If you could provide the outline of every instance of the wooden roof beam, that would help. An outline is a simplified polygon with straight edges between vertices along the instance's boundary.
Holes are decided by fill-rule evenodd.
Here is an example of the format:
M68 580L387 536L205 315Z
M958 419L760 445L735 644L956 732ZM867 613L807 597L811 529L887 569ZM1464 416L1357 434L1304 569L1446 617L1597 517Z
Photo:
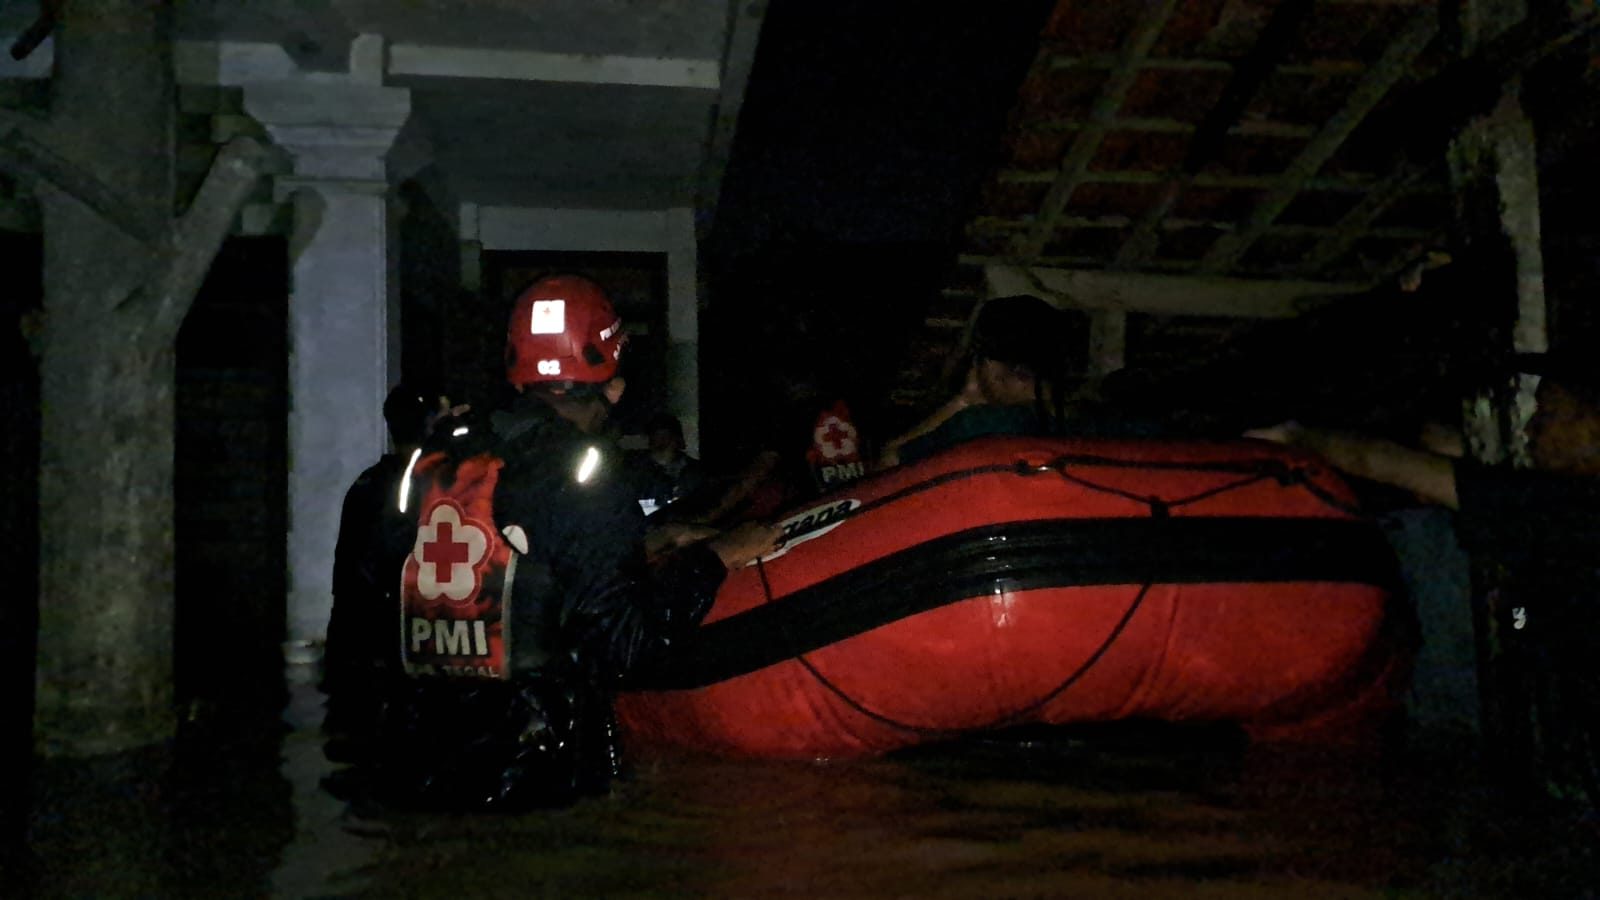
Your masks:
M1411 71L1412 65L1437 33L1438 19L1433 10L1416 15L1356 86L1343 107L1330 118L1285 171L1278 182L1256 206L1243 228L1219 239L1202 260L1201 270L1212 275L1232 269L1255 242L1260 238L1384 96Z
M1114 266L1120 269L1139 267L1154 255L1160 242L1160 225L1195 178L1219 153L1230 129L1282 61L1312 8L1312 0L1284 0L1273 12L1255 43L1233 71L1219 98L1196 129L1181 166L1169 172L1158 200L1147 208L1133 232L1118 251Z
M985 267L985 279L991 296L1045 291L1046 299L1060 307L1094 312L1103 311L1165 315L1211 316L1243 318L1285 318L1299 315L1324 302L1369 289L1366 284L1274 280L1101 271L1084 271L1034 266L992 265Z
M1123 275L1162 274L1194 278L1203 277L1254 281L1261 280L1293 280L1303 278L1298 267L1283 265L1269 265L1242 267L1226 276L1200 276L1197 259L1154 258L1140 273L1106 269L1106 261L1103 257L1084 254L1067 255L1059 254L1042 256L1032 262L1034 266L1085 271L1102 271ZM990 265L1015 266L1018 262L1011 256L968 252L957 255L963 265L986 266ZM1347 279L1336 283L1353 285L1358 281L1370 288L1385 281L1385 275L1392 267L1380 266L1364 267L1361 277ZM1414 262L1419 258L1418 245L1410 242L1392 257L1397 266L1401 260Z
M1415 191L1418 183L1430 171L1427 167L1406 161L1379 185L1370 191L1330 229L1330 233L1319 242L1306 257L1303 270L1313 276L1325 269L1343 256L1365 235L1378 233L1373 224L1396 200Z
M1106 132L1106 126L1116 115L1139 73L1146 58L1178 4L1179 0L1146 0L1144 7L1092 107L1084 127L1075 137L1042 204L1034 226L1018 248L1023 257L1034 257L1040 253L1054 230L1056 221L1061 215L1084 176Z
M1302 63L1284 64L1275 70L1283 74L1313 77L1352 76L1362 74L1369 66L1366 61L1355 59L1323 59ZM1195 57L1146 57L1138 64L1141 69L1171 71L1232 72L1236 64L1227 60ZM1087 56L1047 55L1046 60L1049 69L1106 69L1116 67L1119 58L1108 56Z
M1318 225L1291 223L1274 223L1268 230L1273 235L1320 237L1330 241L1341 236L1349 226L1343 221L1332 225ZM1057 227L1105 230L1125 229L1134 225L1136 220L1127 215L1107 215L1103 216L1064 216ZM1432 237L1436 232L1432 229L1400 226L1370 227L1371 219L1357 226L1357 237L1373 237L1397 240L1417 240ZM979 233L991 233L1026 230L1031 224L1028 217L979 216L969 222L969 229ZM1190 229L1208 229L1223 233L1234 231L1238 224L1230 221L1167 217L1158 224L1161 231L1176 231ZM1391 188L1387 184L1378 190L1392 190L1383 201L1385 207L1407 191L1411 185L1408 181L1404 186ZM1354 219L1354 214L1378 194L1374 190L1345 219ZM1381 206L1371 217L1381 214Z
M1196 187L1245 190L1267 190L1276 185L1280 176L1201 172L1195 175L1192 184ZM1168 178L1163 172L1119 170L1087 172L1082 180L1082 184L1113 184L1144 185L1164 183ZM1378 176L1346 175L1312 178L1304 189L1345 193L1370 191L1382 181ZM1028 170L1006 170L999 173L998 182L1008 184L1035 184L1054 181L1054 173Z
M1228 130L1229 134L1245 136L1307 140L1316 133L1312 126L1265 120L1249 120L1234 123ZM1129 117L1114 119L1105 124L1105 131L1180 134L1192 134L1197 129L1197 124L1168 118ZM1086 126L1082 120L1059 118L1043 118L1021 123L1023 130L1046 132L1075 131Z

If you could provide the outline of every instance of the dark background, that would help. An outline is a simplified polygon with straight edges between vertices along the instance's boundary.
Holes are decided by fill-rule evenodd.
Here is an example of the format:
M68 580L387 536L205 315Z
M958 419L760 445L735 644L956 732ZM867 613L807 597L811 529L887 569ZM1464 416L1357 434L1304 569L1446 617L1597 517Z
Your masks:
M984 173L999 156L1006 118L1052 3L1035 0L949 7L914 3L775 0L769 7L747 89L713 226L702 248L710 302L703 321L703 450L713 462L726 453L752 411L775 400L788 381L805 377L850 400L861 427L880 433L904 424L886 401L892 374L928 307L951 278L955 241Z

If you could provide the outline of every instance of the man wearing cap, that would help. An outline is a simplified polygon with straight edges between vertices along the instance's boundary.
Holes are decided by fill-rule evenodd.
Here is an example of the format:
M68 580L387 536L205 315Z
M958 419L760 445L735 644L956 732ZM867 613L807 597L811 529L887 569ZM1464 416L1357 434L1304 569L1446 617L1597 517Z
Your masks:
M1246 436L1308 449L1351 475L1408 490L1424 501L1456 510L1456 532L1461 544L1475 562L1475 574L1491 580L1479 589L1499 593L1493 626L1507 653L1500 674L1512 683L1496 685L1521 707L1537 706L1538 738L1522 737L1525 746L1507 755L1561 795L1587 788L1593 804L1600 796L1600 667L1600 570L1595 559L1600 544L1600 384L1573 360L1531 355L1519 360L1519 370L1542 376L1536 394L1537 407L1526 428L1533 469L1492 466L1367 436L1304 426L1294 421L1246 432Z

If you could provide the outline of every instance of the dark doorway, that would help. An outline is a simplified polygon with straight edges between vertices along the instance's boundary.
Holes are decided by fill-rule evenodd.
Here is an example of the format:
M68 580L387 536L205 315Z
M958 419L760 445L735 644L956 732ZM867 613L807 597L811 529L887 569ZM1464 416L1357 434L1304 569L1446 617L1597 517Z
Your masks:
M288 251L283 238L232 238L222 247L179 333L177 355L176 516L176 694L192 711L235 710L276 714L281 706L286 593Z
M6 590L0 593L0 757L20 761L31 758L38 603L38 484L40 409L38 364L27 340L42 300L42 242L39 235L0 230L0 257L7 260L4 288L0 290L0 469L7 481L0 493L0 570L6 573ZM0 803L0 850L15 846L24 833L28 791L8 789Z

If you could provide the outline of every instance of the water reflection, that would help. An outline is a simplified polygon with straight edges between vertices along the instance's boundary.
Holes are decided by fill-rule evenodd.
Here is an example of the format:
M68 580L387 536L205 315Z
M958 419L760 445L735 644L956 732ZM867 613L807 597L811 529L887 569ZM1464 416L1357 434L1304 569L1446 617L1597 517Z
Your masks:
M391 813L337 800L319 785L334 768L322 758L316 729L321 697L300 678L280 728L242 740L237 733L189 733L172 748L88 765L51 763L41 774L42 797L34 827L32 891L42 897L419 897L930 897L1228 897L1593 897L1597 866L1594 826L1567 815L1511 817L1478 787L1459 747L1380 760L1247 751L1228 733L1202 729L1101 731L1042 739L1037 731L880 759L843 762L751 762L635 753L632 774L612 796L562 811L514 816L447 816Z
M84 898L267 897L267 881L293 831L289 783L280 772L278 749L270 728L264 741L256 728L230 727L204 733L194 728L173 744L91 761L50 761L36 764L34 809L28 845L9 884L35 896Z
M890 759L827 763L738 762L661 756L639 759L633 778L611 798L560 813L503 819L389 817L384 858L357 896L498 896L520 892L557 897L1165 897L1581 897L1595 859L1578 832L1556 836L1552 822L1483 816L1488 797L1462 791L1445 767L1301 754L1247 752L1206 732L1175 732L1193 745L1155 748L1146 735L1093 742L977 742ZM1533 839L1506 844L1517 833Z

